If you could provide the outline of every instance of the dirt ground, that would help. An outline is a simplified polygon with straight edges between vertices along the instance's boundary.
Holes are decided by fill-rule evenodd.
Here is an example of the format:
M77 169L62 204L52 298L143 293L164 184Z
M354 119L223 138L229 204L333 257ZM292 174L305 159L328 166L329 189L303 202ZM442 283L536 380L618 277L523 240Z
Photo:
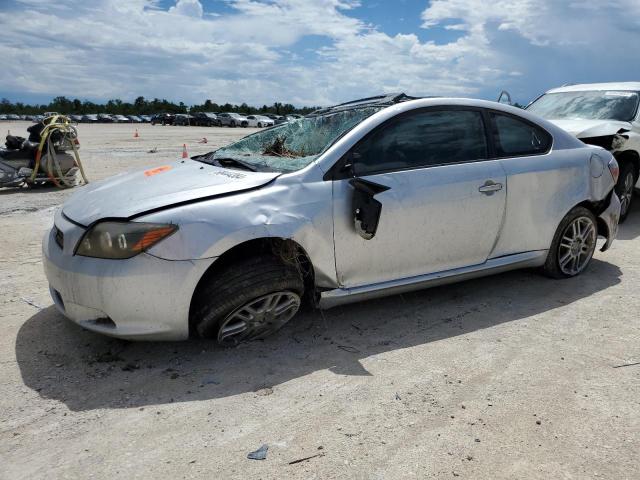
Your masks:
M467 478L472 479L640 479L640 364L640 301L640 200L610 251L597 254L589 270L576 280L552 281L527 270L319 312L305 312L273 338L224 351L206 340L177 343L129 343L87 332L65 320L52 306L40 260L40 240L69 191L0 189L0 399L0 479L90 478L325 479ZM126 170L161 165L179 156L185 142L191 155L209 151L249 132L245 129L139 126L139 139L133 139L134 126L121 125L80 125L81 155L91 181ZM269 446L266 461L247 460L247 454L265 444ZM27 122L1 123L15 135L25 131ZM204 136L209 144L196 143Z

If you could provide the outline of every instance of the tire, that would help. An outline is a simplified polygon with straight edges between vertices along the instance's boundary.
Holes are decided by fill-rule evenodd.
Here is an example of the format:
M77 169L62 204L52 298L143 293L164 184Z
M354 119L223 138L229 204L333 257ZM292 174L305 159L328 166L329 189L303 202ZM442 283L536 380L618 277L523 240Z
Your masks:
M591 261L596 246L597 236L597 219L591 211L584 207L575 207L561 221L554 236L543 270L547 276L558 279L574 277L585 271ZM577 229L573 228L577 224Z
M619 223L623 223L626 219L629 213L631 204L632 202L634 189L637 178L633 164L629 161L621 162L620 175L615 187L615 191L619 198L621 203L621 210Z
M262 124L259 122L257 125L258 128L262 128Z
M247 122L242 122L241 126L243 127L241 128L247 128L248 124Z
M196 291L191 311L190 322L191 332L201 337L216 339L221 346L234 346L240 343L263 338L276 331L291 319L299 309L304 290L303 278L298 268L284 263L273 255L263 255L246 259L228 266L208 278ZM281 318L267 315L260 319L260 315L252 316L250 321L260 323L261 327L257 327L255 332L243 331L234 335L229 333L234 325L243 322L236 319L235 315L245 315L243 309L254 302L254 311L264 305L261 299L271 296L275 297L279 293L283 295L282 308L290 299L292 303Z
M232 128L235 128L236 126L235 120L234 122L233 120L230 124L231 129Z

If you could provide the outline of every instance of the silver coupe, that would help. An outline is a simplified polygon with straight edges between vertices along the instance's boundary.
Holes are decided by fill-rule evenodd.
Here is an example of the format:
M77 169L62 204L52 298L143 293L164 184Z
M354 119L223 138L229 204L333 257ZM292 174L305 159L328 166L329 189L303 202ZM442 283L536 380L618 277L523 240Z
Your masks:
M54 226L43 241L45 271L55 305L66 317L89 330L127 339L178 340L194 335L212 338L224 346L265 337L293 318L304 301L321 308L522 268L537 267L553 278L575 277L588 267L600 235L605 251L616 237L621 202L613 191L619 172L615 158L605 149L584 144L569 133L527 111L487 101L445 98L417 99L400 94L375 97L334 106L248 136L235 143L205 155L177 161L148 170L124 174L80 188L55 215Z

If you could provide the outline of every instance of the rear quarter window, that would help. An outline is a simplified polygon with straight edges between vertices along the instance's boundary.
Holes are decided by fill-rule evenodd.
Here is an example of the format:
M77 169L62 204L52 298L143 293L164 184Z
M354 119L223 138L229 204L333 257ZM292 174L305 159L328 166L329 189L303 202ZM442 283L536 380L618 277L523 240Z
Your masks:
M492 128L493 138L497 156L502 157L535 155L539 155L547 153L551 147L552 139L551 135L539 127L510 115L506 115L492 112L490 115L492 122Z

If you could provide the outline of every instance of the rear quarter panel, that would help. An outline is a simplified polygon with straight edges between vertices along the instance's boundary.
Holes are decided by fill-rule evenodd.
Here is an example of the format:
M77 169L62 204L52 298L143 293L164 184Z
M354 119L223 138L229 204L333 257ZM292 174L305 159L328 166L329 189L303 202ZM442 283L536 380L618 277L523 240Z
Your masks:
M501 159L502 164L507 176L507 204L504 222L500 237L491 256L493 258L525 251L544 250L549 248L556 230L563 217L575 206L585 201L595 202L604 199L613 187L613 180L606 165L610 156L605 150L587 147L574 149L552 150L548 155ZM591 156L595 153L601 156L604 166L597 178L592 177L590 162Z

